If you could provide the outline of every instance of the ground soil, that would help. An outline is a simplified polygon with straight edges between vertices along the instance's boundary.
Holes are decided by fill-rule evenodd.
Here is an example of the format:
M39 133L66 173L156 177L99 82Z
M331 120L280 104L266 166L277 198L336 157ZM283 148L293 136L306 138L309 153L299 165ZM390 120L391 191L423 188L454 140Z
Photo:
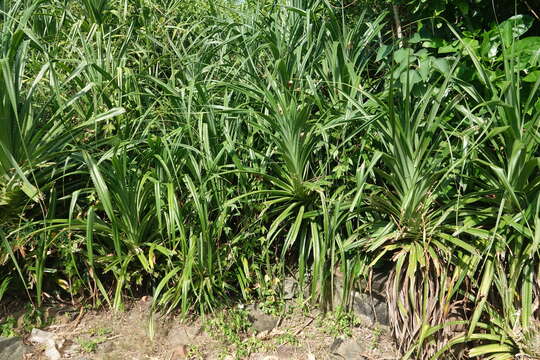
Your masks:
M108 310L87 310L82 307L56 306L48 309L48 324L40 327L55 337L63 358L82 360L168 360L191 359L257 359L264 360L287 359L341 359L349 356L339 355L339 343L353 340L358 359L398 359L395 347L385 327L364 325L360 320L353 327L341 324L336 319L317 310L291 306L278 317L277 324L273 329L257 332L250 331L237 335L228 333L229 339L219 330L208 328L212 318L186 320L174 315L150 315L151 297L142 297L128 305L124 312L115 312ZM28 327L23 331L24 306L12 301L9 305L0 304L0 325L8 314L19 316L18 331L24 336L30 350L27 359L38 360L48 360L43 345L29 343ZM228 341L232 338L240 339L235 342Z

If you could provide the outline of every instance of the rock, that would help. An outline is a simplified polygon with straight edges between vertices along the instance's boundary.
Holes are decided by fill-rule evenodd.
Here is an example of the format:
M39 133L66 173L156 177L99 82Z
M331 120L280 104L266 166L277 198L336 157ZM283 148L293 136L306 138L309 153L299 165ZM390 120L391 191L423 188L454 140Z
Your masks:
M42 345L45 347L45 356L50 360L59 360L63 357L60 353L59 349L61 349L64 341L56 338L55 334L38 329L34 328L31 333L29 340L34 343Z
M299 297L308 298L310 297L310 289L308 284L304 283L302 287L301 287L299 282L297 278L293 276L286 276L283 281L283 291L282 295L284 300L289 301L299 298Z
M377 323L384 325L389 325L388 305L385 298L375 294L362 293L354 291L351 297L352 309L355 314L367 319L369 324L367 325L373 325Z
M23 344L22 339L17 337L9 338L0 337L0 359L5 360L22 360L27 350L26 346Z
M330 348L330 355L335 359L360 360L368 360L368 358L363 355L365 350L358 342L351 338L339 337L335 339Z
M386 288L388 281L388 273L378 272L374 272L371 278L371 291L374 292L380 296L385 296L386 292Z
M269 315L264 313L260 310L255 307L251 307L249 310L248 318L252 323L251 330L257 332L255 333L260 333L266 331L270 331L276 327L279 319L277 317Z
M366 325L373 325L377 323L383 325L389 325L388 305L385 297L385 293L384 289L387 278L384 274L379 273L373 275L371 286L371 292L364 291L365 289L357 289L353 288L349 296L349 304L347 304L353 312L367 323ZM336 276L334 282L334 295L333 293L334 304L341 304L343 297L343 282L341 277Z
M252 324L252 329L253 329L258 332L269 331L270 331L276 327L278 320L278 318L268 315L265 314L261 312L261 313L256 314Z
M298 282L292 277L289 276L284 279L283 284L283 299L285 300L289 300L294 299L296 295L298 292Z

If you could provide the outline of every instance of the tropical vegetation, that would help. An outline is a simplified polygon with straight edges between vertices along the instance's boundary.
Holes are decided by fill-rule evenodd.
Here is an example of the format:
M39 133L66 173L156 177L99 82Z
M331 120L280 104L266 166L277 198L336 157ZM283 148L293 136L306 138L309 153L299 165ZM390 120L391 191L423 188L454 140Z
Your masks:
M24 294L37 309L54 300L122 309L129 297L150 294L156 310L207 313L225 304L277 296L284 277L294 273L312 303L327 308L347 305L351 299L333 300L335 274L342 274L346 288L364 286L374 272L388 275L387 294L391 327L405 359L433 359L460 356L483 359L532 359L540 357L540 18L531 1L491 1L291 0L261 1L111 0L0 0L0 298Z

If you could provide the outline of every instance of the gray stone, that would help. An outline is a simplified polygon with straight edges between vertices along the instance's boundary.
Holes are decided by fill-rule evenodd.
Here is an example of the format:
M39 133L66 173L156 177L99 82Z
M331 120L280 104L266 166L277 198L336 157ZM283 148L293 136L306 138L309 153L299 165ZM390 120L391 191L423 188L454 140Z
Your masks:
M389 325L388 305L385 296L385 289L387 278L384 274L374 274L371 285L371 291L369 292L364 287L363 289L353 288L349 295L348 303L344 305L349 308L369 325L379 324L384 325ZM342 278L335 276L333 299L335 305L342 303L344 291Z
M248 317L252 324L250 330L259 333L266 331L270 331L276 327L279 320L279 318L271 315L266 314L259 309L255 306L251 306L247 308L249 312Z
M384 325L389 325L389 317L386 299L376 294L362 293L354 291L351 297L353 313L369 319L370 325L378 323Z
M334 340L334 341L330 347L330 355L335 359L360 360L368 360L368 358L363 355L365 350L358 342L351 338L339 337Z
M310 297L310 289L308 284L305 282L301 288L300 284L298 279L292 276L287 276L283 281L283 300L290 301L296 299L300 297L306 298Z
M23 342L21 338L16 337L12 338L8 338L0 337L0 359L5 360L22 360L27 349Z
M298 292L298 287L299 289L298 282L292 277L286 277L283 282L283 299L286 300L290 300L294 298Z
M371 291L379 295L384 297L386 293L386 288L388 281L388 273L378 272L374 272L371 278Z
M64 343L64 339L59 339L54 333L45 331L35 328L31 332L29 339L30 342L42 345L45 347L45 357L50 360L61 360L62 356L59 350L63 347Z

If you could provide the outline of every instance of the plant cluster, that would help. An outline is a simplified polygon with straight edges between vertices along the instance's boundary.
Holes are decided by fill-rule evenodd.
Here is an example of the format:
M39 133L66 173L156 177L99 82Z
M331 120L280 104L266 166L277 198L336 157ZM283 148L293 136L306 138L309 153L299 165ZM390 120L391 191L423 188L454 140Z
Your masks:
M262 349L264 345L260 339L255 336L248 336L248 331L251 326L248 316L248 311L241 309L231 309L226 311L218 312L216 316L206 321L205 327L207 332L215 339L226 345L221 354L223 358L231 355L227 353L232 350L235 354L235 358L246 358L252 353Z
M339 274L345 290L375 271L386 273L391 326L405 359L445 358L447 352L466 346L468 356L489 359L535 358L539 354L540 204L540 37L529 35L539 27L535 12L514 14L476 28L461 24L466 15L484 8L465 1L456 2L461 15L446 19L425 0L410 13L416 24L396 39L391 3L380 1L368 11L326 0L222 1L199 7L183 0L85 0L80 2L25 0L2 0L0 12L0 298L25 293L38 308L50 299L122 308L126 297L152 294L155 309L208 313L229 302L260 299L275 303L285 274L293 270L306 297L326 308L348 304L347 290L340 304L335 304L334 281ZM415 14L440 16L419 23Z

